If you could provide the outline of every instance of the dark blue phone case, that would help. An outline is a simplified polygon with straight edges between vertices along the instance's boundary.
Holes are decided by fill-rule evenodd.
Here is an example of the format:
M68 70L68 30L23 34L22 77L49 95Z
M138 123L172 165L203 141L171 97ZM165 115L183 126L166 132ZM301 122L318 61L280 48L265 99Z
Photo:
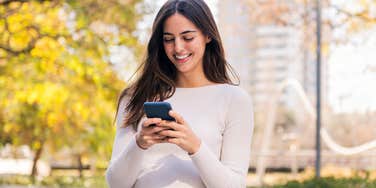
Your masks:
M145 102L143 106L144 106L144 110L147 117L150 118L160 118L164 120L174 121L176 120L167 113L172 109L170 104L167 102Z

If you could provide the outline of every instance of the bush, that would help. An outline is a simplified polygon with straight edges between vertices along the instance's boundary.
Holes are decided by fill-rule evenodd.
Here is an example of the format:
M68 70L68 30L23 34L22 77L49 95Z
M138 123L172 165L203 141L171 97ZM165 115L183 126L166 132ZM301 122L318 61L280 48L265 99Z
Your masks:
M306 180L302 182L294 181L287 182L287 183L282 185L272 186L274 188L328 188L326 187L335 188L376 188L376 180L371 180L359 177L349 178L339 178L339 179L332 177L327 177L325 178L315 179Z
M61 188L68 188L97 187L95 188L107 187L104 177L105 176L97 176L85 177L81 178L74 176L52 176L46 177L42 179L35 179L28 177L30 176L16 175L10 175L8 176L0 176L0 185L32 185L36 186L54 188L54 187Z

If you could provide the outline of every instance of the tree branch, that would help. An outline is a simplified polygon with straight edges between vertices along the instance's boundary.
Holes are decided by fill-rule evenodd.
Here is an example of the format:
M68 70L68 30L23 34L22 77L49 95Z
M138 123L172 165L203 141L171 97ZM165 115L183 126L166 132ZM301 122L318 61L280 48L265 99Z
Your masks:
M7 6L11 3L15 2L26 3L24 2L28 2L31 0L0 0L0 5ZM39 2L50 1L54 1L52 0L38 0Z
M348 17L354 17L358 18L367 22L376 22L376 17L370 17L366 15L364 11L363 12L353 13L350 12L346 10L340 8L340 7L334 5L330 6L335 9L338 13L341 13L347 16Z
M4 18L4 25L5 29L9 34L10 35L9 29L9 25L8 20ZM10 37L8 36L6 40L6 43L9 47L10 43Z
M9 46L1 45L0 43L0 49L2 49L9 53L13 55L18 55L24 53L30 52L35 46L36 43L39 38L40 40L40 37L35 37L37 38L34 38L29 42L28 46L23 49L19 50L15 50L13 49Z
M18 50L12 49L9 42L9 37L6 45L0 44L0 48L13 55L18 55L23 53L27 53L31 51L35 46L36 42L40 39L44 37L49 37L54 39L58 39L60 37L64 37L64 35L53 35L41 34L40 31L39 27L38 27L34 25L31 25L25 28L29 30L35 30L37 34L37 36L33 38L32 39L25 48Z
M0 5L2 5L6 6L13 2L21 2L22 3L30 1L28 0L0 0Z
M0 17L1 18L5 19L9 16L18 12L21 7L22 6L18 6L18 7L12 9L8 8L7 8L5 13L2 15ZM1 7L1 3L0 5Z

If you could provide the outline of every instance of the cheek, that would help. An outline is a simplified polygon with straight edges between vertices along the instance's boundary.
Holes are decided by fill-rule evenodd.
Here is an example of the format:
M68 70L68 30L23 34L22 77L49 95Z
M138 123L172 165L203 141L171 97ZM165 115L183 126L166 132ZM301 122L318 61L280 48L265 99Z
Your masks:
M198 50L202 50L205 49L206 44L204 40L200 40L195 43L194 44L194 48Z
M173 49L172 47L168 45L164 45L164 50L167 57L170 61L172 63L174 62L174 58L173 55L174 51L173 53Z
M164 51L165 51L167 55L168 52L168 46L165 44L163 44Z
M205 49L206 47L204 43L200 43L198 44L197 44L193 46L192 45L192 50L193 48L196 52L196 53L201 55L204 54Z
M172 56L172 49L169 45L165 45L164 43L164 50L167 56L170 57Z

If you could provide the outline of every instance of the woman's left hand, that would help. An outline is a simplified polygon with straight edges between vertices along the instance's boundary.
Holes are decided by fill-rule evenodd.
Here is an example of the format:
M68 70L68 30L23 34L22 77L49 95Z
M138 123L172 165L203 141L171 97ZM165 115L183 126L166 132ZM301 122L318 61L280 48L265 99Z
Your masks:
M176 144L177 145L184 150L190 155L191 155L197 152L201 144L201 141L195 134L191 129L189 125L185 122L181 115L180 115L174 111L170 110L169 115L174 118L175 118L176 122L174 121L162 121L161 123L157 124L157 126L166 127L170 128L170 130L163 130L158 133L158 134L163 136L167 136L167 138L165 138L165 142L168 143Z

